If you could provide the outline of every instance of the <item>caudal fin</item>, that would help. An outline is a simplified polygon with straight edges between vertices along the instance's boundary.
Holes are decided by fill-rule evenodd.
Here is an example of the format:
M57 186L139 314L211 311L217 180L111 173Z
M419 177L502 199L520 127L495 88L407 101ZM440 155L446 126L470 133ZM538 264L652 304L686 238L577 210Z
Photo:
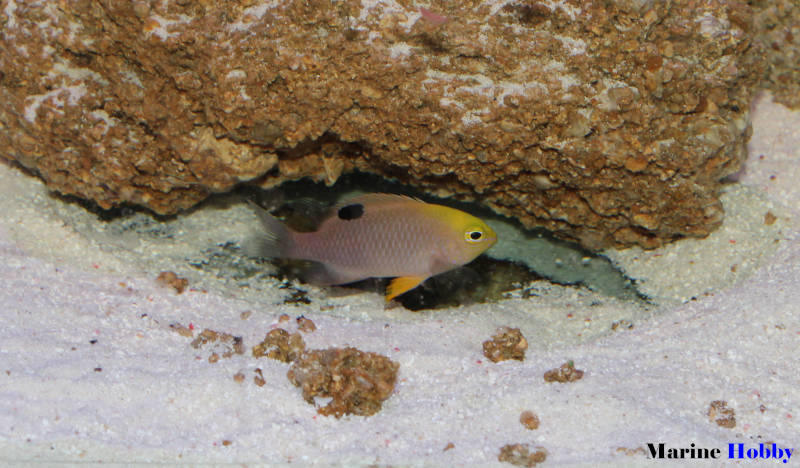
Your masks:
M264 232L258 237L257 252L258 256L269 258L285 258L289 256L293 244L292 233L281 221L271 215L265 210L252 201L247 200L250 205L254 210L264 228Z

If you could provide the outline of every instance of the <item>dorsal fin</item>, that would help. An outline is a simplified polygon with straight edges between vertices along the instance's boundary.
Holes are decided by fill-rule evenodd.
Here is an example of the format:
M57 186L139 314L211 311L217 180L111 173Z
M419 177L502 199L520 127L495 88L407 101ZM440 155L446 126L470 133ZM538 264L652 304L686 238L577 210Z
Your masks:
M417 203L427 203L419 199L404 195L385 193L369 193L355 196L344 200L332 206L321 219L326 220L337 215L341 209L354 204L360 204L374 207L398 203L406 203L410 202Z
M425 203L424 201L410 196L397 194L383 193L369 193L349 198L337 204L336 206L340 207L356 203L369 204L387 204L403 202L412 202Z

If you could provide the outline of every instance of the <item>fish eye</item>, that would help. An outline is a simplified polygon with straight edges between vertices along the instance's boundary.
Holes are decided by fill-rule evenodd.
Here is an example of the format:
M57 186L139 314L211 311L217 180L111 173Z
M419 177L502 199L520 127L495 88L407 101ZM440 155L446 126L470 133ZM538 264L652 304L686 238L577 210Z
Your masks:
M467 231L465 235L465 239L469 242L476 242L480 241L483 237L483 232L478 230L474 230L470 231Z

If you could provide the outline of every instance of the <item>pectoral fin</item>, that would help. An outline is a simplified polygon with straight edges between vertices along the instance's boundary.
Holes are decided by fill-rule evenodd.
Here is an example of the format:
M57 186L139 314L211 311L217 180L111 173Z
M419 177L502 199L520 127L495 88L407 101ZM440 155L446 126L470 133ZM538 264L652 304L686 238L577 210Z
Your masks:
M391 281L386 290L385 300L388 302L400 295L416 287L423 282L426 278L411 276L406 276L404 277L397 277Z

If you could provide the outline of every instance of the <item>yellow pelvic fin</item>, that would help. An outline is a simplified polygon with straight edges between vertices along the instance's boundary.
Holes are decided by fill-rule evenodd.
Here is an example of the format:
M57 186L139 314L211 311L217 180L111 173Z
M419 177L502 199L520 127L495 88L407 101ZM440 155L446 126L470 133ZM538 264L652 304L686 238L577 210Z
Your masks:
M423 282L425 278L410 276L406 276L404 277L397 277L391 281L386 290L385 300L388 302L400 295L416 287Z

